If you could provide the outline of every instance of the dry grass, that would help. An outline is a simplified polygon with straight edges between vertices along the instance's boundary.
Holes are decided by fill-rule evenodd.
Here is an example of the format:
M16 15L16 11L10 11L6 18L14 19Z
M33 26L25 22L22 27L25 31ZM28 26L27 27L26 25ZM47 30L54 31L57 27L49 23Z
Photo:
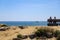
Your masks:
M44 28L49 29L47 28L51 29L49 28L56 30L60 30L60 26L54 26L52 27L48 26L50 27L45 26L47 27L42 26L44 27L40 26L36 26L32 27L34 26L29 26L24 29L21 29L17 27L13 26L14 27L10 27L10 29L5 31L0 31L0 40L11 40L16 37L19 33L23 35L29 35L33 33L38 29L40 28ZM29 39L30 38L26 39L29 40Z

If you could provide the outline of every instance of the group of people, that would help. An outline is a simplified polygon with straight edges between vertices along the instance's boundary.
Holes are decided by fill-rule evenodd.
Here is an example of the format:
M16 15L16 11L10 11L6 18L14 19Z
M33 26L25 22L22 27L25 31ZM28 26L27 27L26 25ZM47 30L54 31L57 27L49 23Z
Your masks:
M56 18L55 16L53 20L51 16L49 19L50 21L48 22L56 24Z

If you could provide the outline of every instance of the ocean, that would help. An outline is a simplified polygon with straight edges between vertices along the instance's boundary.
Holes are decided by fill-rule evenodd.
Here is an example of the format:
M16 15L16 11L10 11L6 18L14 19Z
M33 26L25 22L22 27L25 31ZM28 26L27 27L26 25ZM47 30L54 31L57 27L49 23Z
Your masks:
M47 26L47 21L0 21L0 24L5 24L11 26L21 26L19 25L24 26Z

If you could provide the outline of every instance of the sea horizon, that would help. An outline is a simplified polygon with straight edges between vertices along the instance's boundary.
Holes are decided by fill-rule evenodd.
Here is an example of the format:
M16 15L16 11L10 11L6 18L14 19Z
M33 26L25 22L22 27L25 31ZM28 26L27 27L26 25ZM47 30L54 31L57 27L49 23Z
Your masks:
M0 24L5 24L11 26L20 26L18 25L25 26L47 26L47 21L0 21Z

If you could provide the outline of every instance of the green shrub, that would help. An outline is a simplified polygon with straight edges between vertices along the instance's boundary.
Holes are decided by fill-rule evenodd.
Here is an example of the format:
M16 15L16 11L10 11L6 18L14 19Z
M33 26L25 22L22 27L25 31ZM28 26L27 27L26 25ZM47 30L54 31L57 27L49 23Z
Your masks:
M22 36L23 35L19 34L18 33L17 38L22 38Z
M60 34L57 38L57 40L60 40Z
M14 38L11 40L23 40L19 38L18 38Z
M49 29L43 28L45 29L40 28L42 29L38 29L35 33L37 37L50 37L48 38L53 37L53 33L55 33L51 30L53 29Z
M7 27L7 25L5 24L0 24L0 27Z
M54 37L58 37L60 35L60 31L58 30L57 29L54 33Z
M36 36L40 37L41 36L44 34L44 30L43 29L39 29L35 32Z

